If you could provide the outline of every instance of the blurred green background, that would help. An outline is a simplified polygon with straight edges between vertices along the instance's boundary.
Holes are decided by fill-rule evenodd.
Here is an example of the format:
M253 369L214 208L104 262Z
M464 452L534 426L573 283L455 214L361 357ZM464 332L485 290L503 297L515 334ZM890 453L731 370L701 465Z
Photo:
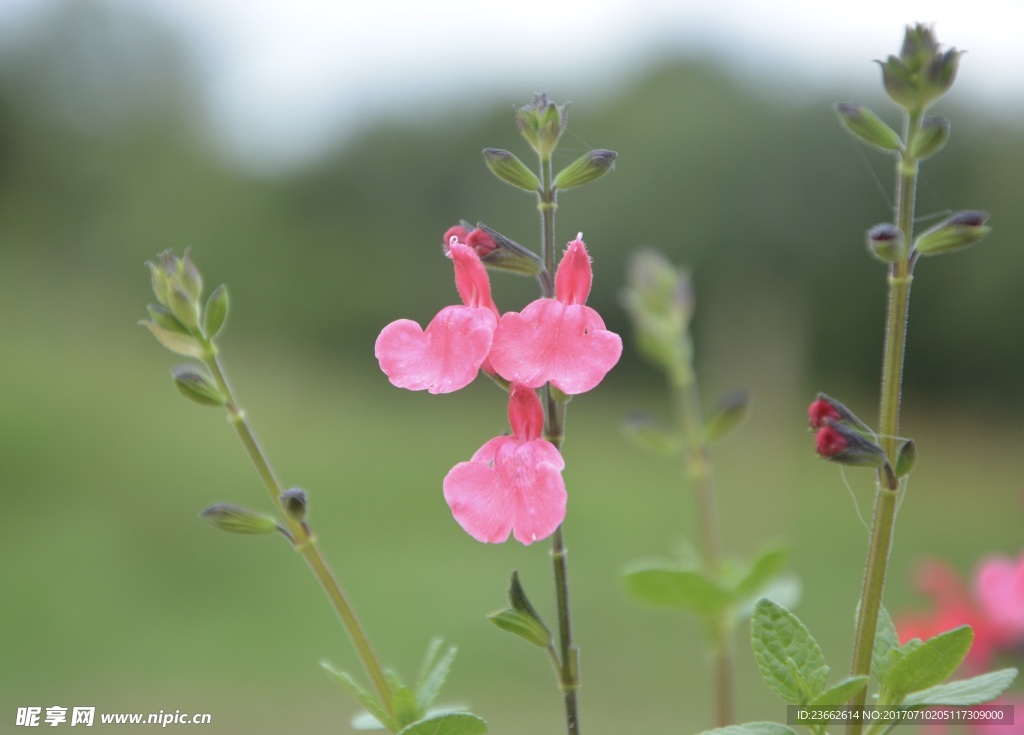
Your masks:
M484 381L448 397L392 389L372 358L373 339L381 327L399 316L425 321L455 297L439 237L458 218L481 221L532 247L538 230L533 202L487 174L479 150L506 147L526 158L509 110L535 89L496 89L490 97L458 99L444 116L379 118L314 164L276 176L257 176L216 152L200 129L193 62L172 33L154 22L92 4L68 4L0 51L0 411L0 559L0 729L8 731L18 706L95 706L103 712L212 712L214 733L345 732L355 708L316 666L321 657L354 671L356 660L312 578L281 540L220 535L196 516L214 502L269 506L223 415L183 402L166 374L176 359L135 324L152 298L144 262L163 249L189 247L211 286L226 280L234 305L222 352L236 389L282 478L311 492L313 527L387 663L411 676L430 637L438 633L461 648L446 695L488 718L495 733L559 732L561 704L545 657L488 625L483 615L501 606L509 572L516 568L539 608L553 610L547 544L480 546L458 528L441 498L440 481L449 468L504 429L504 397ZM629 410L668 415L659 375L636 358L618 298L629 253L654 244L693 269L699 303L694 328L706 401L738 385L753 389L752 418L715 453L726 548L739 555L786 543L806 591L798 613L820 639L838 677L846 669L867 535L836 467L815 460L804 411L815 390L827 389L867 417L874 413L884 305L884 270L864 254L862 232L890 215L890 163L840 132L829 103L855 95L895 123L890 106L863 90L840 89L819 98L788 87L765 88L706 65L668 57L657 67L612 88L548 89L554 100L572 99L570 132L558 152L562 165L594 146L620 152L615 174L560 199L559 240L583 231L596 264L592 304L628 343L622 363L598 390L571 403L565 476L571 497L566 532L583 675L583 725L589 733L694 732L709 725L707 654L692 621L632 606L617 579L623 564L640 556L667 556L693 529L692 505L675 467L623 443L618 428ZM948 149L924 165L918 212L924 217L960 208L989 209L996 232L973 252L922 262L914 285L903 424L922 451L897 530L887 601L893 611L917 604L912 585L914 562L929 554L951 559L966 575L985 553L1019 551L1022 514L1021 391L1024 137L1018 122L957 104L955 92L939 111L955 123ZM743 633L739 645L740 719L783 718L786 712L760 684ZM498 274L492 280L499 306L513 310L532 297L532 284ZM871 482L865 472L849 472L853 495L869 517Z

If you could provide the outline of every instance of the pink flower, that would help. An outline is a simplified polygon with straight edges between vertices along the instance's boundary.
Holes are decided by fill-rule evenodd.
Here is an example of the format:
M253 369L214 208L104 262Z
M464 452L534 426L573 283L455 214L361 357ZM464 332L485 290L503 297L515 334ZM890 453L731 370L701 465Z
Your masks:
M1002 556L989 558L983 561L979 568L975 581L975 591L981 607L992 620L1006 630L1007 634L1019 639L1024 636L1024 553L1016 561Z
M828 458L836 456L849 449L850 443L839 431L832 426L827 425L817 431L815 438L817 452L820 456Z
M825 418L836 422L840 422L843 418L839 411L828 401L822 398L818 398L810 404L808 411L809 423L814 429L819 429L825 426Z
M462 462L453 467L443 481L444 496L457 522L476 540L487 543L505 542L511 532L517 541L527 545L551 535L565 519L566 492L561 473L565 463L555 446L541 438L544 422L542 407L534 390L515 383L509 393L509 419L514 435L496 437L485 443L468 462Z
M549 382L568 395L582 393L595 387L618 361L622 350L621 337L605 329L603 321L596 311L584 304L591 288L592 272L585 245L579 238L570 242L558 268L555 285L556 299L541 298L527 305L521 313L511 312L502 315L495 333L489 362L502 377L530 388L537 388Z
M375 344L375 354L383 371L395 386L412 390L427 390L432 394L452 392L468 385L475 377L489 354L499 312L492 299L487 273L478 255L468 246L455 242L450 244L449 255L454 263L456 286L464 305L449 306L442 309L424 330L414 321L401 319L391 323L382 330Z

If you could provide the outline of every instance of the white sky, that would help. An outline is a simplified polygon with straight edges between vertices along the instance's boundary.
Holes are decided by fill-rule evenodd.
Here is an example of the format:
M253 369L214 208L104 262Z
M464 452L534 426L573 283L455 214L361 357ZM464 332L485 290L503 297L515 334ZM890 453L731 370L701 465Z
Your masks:
M595 92L604 84L623 82L666 52L717 59L780 88L796 82L847 89L852 96L879 81L878 70L870 61L898 51L905 23L933 22L940 42L966 50L956 91L965 99L977 99L995 114L1024 113L1024 0L511 0L128 0L108 0L124 6L145 7L182 32L201 61L216 133L236 152L255 163L285 162L312 155L338 131L367 125L384 110L416 116L470 104L482 92L487 105L524 103L534 91L549 90L557 100ZM73 0L0 0L0 30L11 30L40 9Z

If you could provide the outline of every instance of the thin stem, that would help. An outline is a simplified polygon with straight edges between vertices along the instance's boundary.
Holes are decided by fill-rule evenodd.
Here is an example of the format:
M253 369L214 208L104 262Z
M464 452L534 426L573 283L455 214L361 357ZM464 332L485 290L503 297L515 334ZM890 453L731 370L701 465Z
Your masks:
M578 693L579 687L578 650L573 643L567 561L567 550L564 543L562 526L553 533L551 555L553 564L559 636L559 656L553 656L563 697L568 735L579 735ZM555 252L555 215L557 208L557 192L554 185L551 158L542 158L540 162L542 184L538 194L538 206L541 216L541 251L547 278L541 280L543 297L554 298ZM544 387L546 438L560 451L564 440L566 400L556 395L549 384Z
M891 266L888 278L888 302L881 390L879 424L882 444L890 463L894 465L898 444L901 391L913 264L913 255L909 252L913 237L914 210L919 163L905 154L897 157L896 222L908 247L907 256ZM894 530L899 482L891 473L880 474L876 494L874 514L856 628L851 676L869 675L875 638ZM910 150L921 126L921 112L908 114L905 127L904 150ZM860 735L861 721L849 721L847 735ZM860 707L866 702L867 690L863 690L851 703Z
M671 377L672 389L686 446L683 459L684 471L692 484L698 508L698 523L704 564L712 575L717 574L721 568L722 552L717 507L715 496L710 448L705 438L698 384L691 365L684 365ZM734 722L734 701L732 629L729 612L725 610L714 622L714 707L717 725L722 728Z
M304 558L333 605L385 709L392 713L392 702L391 691L381 665L366 634L344 592L323 558L313 535L306 524L292 519L285 511L280 499L283 489L258 442L241 408L235 400L224 371L212 345L208 344L205 362L220 390L227 400L225 406L232 424L262 482L269 493L294 542L294 547Z

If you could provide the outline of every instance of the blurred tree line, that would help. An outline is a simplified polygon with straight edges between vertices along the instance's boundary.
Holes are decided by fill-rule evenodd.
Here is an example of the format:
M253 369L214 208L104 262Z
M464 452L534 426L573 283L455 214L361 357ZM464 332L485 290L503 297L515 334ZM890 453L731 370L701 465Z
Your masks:
M205 130L200 72L175 36L143 15L90 2L68 3L0 50L0 245L3 287L54 313L75 313L94 300L120 296L137 307L124 321L143 316L147 287L143 262L162 249L191 247L202 268L232 286L239 329L262 342L369 354L379 327L400 316L425 320L455 297L449 264L439 255L443 230L461 218L484 222L526 245L535 246L538 226L531 199L490 177L479 154L483 147L505 147L526 159L526 148L513 127L512 105L528 102L532 88L451 99L444 117L421 121L416 112L372 121L310 166L278 176L256 176L217 152ZM862 233L890 216L892 165L888 158L864 149L838 129L830 103L851 98L871 104L894 125L892 106L850 90L836 90L833 100L803 95L780 79L777 88L759 88L698 62L667 59L641 76L570 107L570 135L559 151L563 165L592 146L619 151L618 171L591 187L561 195L558 238L565 242L582 229L597 266L592 302L616 331L629 331L617 298L629 252L641 245L656 245L694 270L698 296L697 340L725 322L706 318L706 310L720 308L740 319L780 302L795 316L811 379L874 390L882 338L884 269L865 255ZM939 398L963 390L1020 410L1024 400L1017 382L1024 346L1017 318L1024 310L1021 185L1024 145L1021 128L982 109L957 107L957 89L937 111L953 120L953 136L944 153L924 164L918 209L923 225L949 209L990 210L995 233L974 251L922 262L914 289L907 379ZM498 306L521 305L534 289L499 275L494 278ZM556 101L572 95L549 89ZM123 329L109 322L90 329Z

